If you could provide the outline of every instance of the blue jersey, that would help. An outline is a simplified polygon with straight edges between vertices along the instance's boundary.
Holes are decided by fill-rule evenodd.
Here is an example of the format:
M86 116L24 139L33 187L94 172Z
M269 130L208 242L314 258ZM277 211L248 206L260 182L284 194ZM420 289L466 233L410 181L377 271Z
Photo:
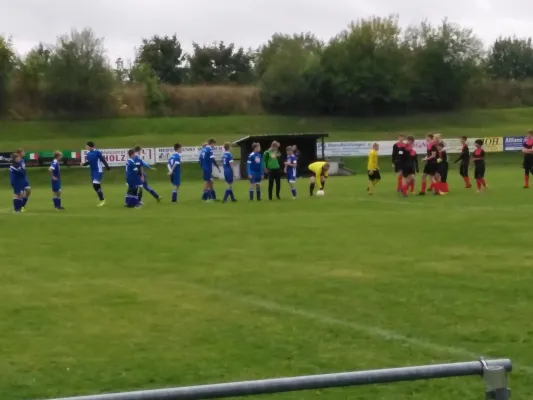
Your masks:
M173 172L172 173L170 177L171 183L177 186L179 186L181 182L181 156L180 154L176 152L176 153L172 154L168 161L168 166L169 172Z
M222 163L224 171L224 173L229 172L233 172L232 166L233 160L232 154L229 152L227 151L223 153L222 159Z
M248 159L247 164L248 175L263 175L263 169L262 154L253 152L249 155Z
M139 168L134 159L131 158L127 160L126 165L126 180L129 186L135 186L140 185L140 172Z
M207 146L202 149L202 150L200 154L200 163L203 171L208 172L212 172L213 163L214 159L214 155L211 146Z
M287 166L287 179L290 181L295 181L296 179L296 174L297 166L296 168L297 162L297 157L294 155L291 155L287 156L286 161L287 163L292 165L294 166Z
M51 172L52 170L52 176L58 180L60 180L60 165L58 161L59 160L54 159L49 169Z
M151 168L147 163L142 160L141 156L137 153L134 158L134 160L138 167L142 167L143 169L143 175L146 176L146 169L151 169Z
M58 161L54 159L49 169L52 173L52 177L57 179L53 179L51 180L52 190L54 192L60 192L61 188L60 175L60 165Z
M92 174L93 173L103 173L103 170L105 165L104 158L101 152L100 151L95 149L87 152L87 162L89 165Z
M10 172L9 170L10 177L10 181L11 185L15 191L20 192L24 190L25 178L25 172L22 167L21 163L13 163L10 167Z

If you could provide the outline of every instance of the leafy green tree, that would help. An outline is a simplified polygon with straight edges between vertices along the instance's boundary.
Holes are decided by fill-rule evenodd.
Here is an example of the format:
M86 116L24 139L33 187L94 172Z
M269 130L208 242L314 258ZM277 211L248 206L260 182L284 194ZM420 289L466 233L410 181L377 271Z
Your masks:
M227 45L222 42L218 42L208 46L201 46L193 42L193 53L188 57L189 65L189 82L195 84L227 84L231 83L242 84L250 84L254 79L252 62L253 56L249 51L245 51L242 47L237 49L233 43Z
M492 45L489 51L487 59L487 70L490 76L497 79L505 79L520 80L533 77L533 46L531 38L523 39L519 39L515 37L499 37Z
M109 114L110 106L112 102L113 74L106 58L102 39L96 38L92 30L87 29L80 31L73 30L69 35L63 35L59 37L56 44L50 48L49 64L44 75L44 85L45 103L51 111L59 111L73 116L78 115L102 115Z
M35 47L18 63L18 67L14 77L15 84L14 89L18 98L22 98L26 105L34 109L41 109L43 104L43 94L45 78L50 64L51 50L41 43Z
M147 110L149 110L151 114L156 115L163 113L166 102L166 98L164 93L161 89L158 78L149 64L136 64L131 70L130 75L130 79L134 82L143 84L145 89L145 102Z
M413 53L410 66L411 94L413 107L417 109L446 110L460 106L466 91L469 82L480 74L483 58L483 47L481 41L469 30L444 20L440 25L435 27L425 22L416 27L410 27L406 33L405 44Z
M16 62L16 57L10 39L0 36L0 114L4 113L8 108L9 94L9 90L12 74L14 70Z
M325 50L321 61L324 80L321 93L327 111L353 115L363 115L388 112L398 108L403 108L410 100L410 91L407 67L410 55L409 50L401 44L401 30L396 17L392 16L387 18L376 17L368 19L362 19L353 23L331 41Z
M171 36L161 36L155 35L149 39L143 39L141 47L138 49L135 60L135 67L142 64L151 68L160 83L165 83L177 85L182 83L186 72L183 64L185 57L181 44L178 40L176 35Z

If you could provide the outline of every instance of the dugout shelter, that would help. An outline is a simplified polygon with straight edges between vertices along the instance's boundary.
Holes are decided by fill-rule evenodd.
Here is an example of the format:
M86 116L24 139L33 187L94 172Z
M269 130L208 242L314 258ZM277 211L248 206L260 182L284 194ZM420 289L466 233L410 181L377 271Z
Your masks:
M232 143L233 147L239 147L240 151L241 165L240 163L241 176L247 176L247 160L249 155L252 151L252 143L260 143L262 152L266 151L271 145L274 140L280 143L280 150L284 160L286 156L286 147L296 145L299 151L298 166L298 174L308 174L308 165L318 160L325 159L325 153L324 138L328 137L328 133L291 133L289 134L275 134L253 135L244 137ZM321 144L319 152L317 150L317 143Z

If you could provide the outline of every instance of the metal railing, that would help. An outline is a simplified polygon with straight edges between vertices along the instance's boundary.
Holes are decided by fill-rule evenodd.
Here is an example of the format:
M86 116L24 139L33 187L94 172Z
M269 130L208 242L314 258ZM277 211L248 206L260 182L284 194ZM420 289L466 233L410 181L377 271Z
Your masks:
M473 376L480 376L484 378L485 384L485 399L508 400L510 396L510 391L507 386L507 374L512 368L511 361L506 359L487 361L480 359L479 361L376 370L283 378L197 386L108 394L63 398L54 400L194 400L236 397L297 391L355 386L443 378Z

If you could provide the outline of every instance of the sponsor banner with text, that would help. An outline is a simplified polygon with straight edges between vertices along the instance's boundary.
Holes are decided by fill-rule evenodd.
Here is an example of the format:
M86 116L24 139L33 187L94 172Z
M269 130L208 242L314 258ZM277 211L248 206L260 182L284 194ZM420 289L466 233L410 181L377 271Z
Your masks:
M181 157L183 163L198 162L202 146L194 146L192 147L182 147ZM157 163L167 163L170 156L174 153L174 149L171 147L166 147L164 148L155 148L155 158ZM215 146L213 150L214 155L217 161L221 159L224 149L222 146Z
M108 163L110 167L124 167L128 158L128 149L101 149L102 154ZM141 159L149 165L154 165L156 161L154 149L148 148L144 148L141 153ZM87 151L82 149L81 154L81 163L85 163L87 160Z
M9 168L11 164L11 157L12 153L10 152L0 152L0 168Z
M486 152L502 152L504 147L503 144L504 140L503 137L487 137L483 138L484 143L483 147Z
M506 151L521 151L523 147L523 144L525 140L525 136L506 136L505 138L504 136L503 150Z

